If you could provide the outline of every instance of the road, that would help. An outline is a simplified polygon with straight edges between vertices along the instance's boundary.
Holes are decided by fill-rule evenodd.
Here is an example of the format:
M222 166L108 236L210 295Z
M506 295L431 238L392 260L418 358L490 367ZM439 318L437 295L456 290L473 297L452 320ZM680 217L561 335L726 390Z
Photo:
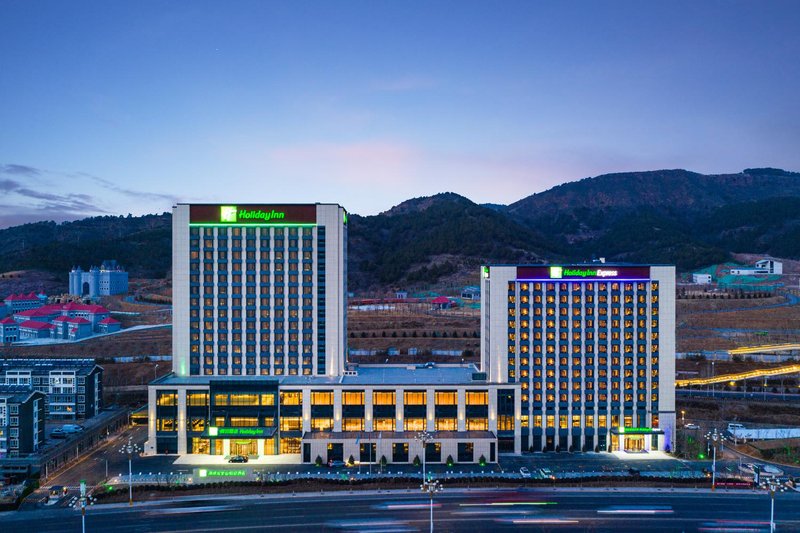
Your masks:
M437 531L489 531L517 529L545 531L643 531L653 532L698 531L768 531L770 500L766 492L720 492L660 489L605 490L571 490L445 491L435 498L434 518ZM402 491L382 494L366 493L325 495L217 497L136 504L132 509L123 504L92 507L86 512L86 531L199 533L213 531L422 531L429 529L429 502L423 494ZM81 517L78 511L62 508L29 513L2 513L0 521L6 531L39 533L81 531ZM779 531L800 531L800 493L776 495L775 516Z

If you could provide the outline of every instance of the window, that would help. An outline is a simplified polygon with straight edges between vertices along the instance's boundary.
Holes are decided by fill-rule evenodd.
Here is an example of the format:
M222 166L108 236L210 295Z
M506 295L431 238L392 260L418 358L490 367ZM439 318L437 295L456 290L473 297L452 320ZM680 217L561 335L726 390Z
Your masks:
M157 400L156 402L158 406L177 406L177 392L167 392L157 391Z
M395 405L395 400L396 396L394 391L373 391L373 405Z
M331 431L333 428L333 418L311 418L311 431Z
M254 393L249 393L247 394L241 393L237 394L230 394L230 406L259 406L259 395Z
M454 391L446 391L442 392L438 391L435 394L435 405L457 405L457 393Z
M426 428L426 418L406 418L404 421L404 431L424 431Z
M280 454L299 454L301 447L301 438L291 437L289 438L280 438Z
M280 401L281 405L302 405L302 393L299 391L285 391L280 393ZM278 365L277 361L275 365Z
M425 391L404 391L404 405L426 405L426 401L427 395Z
M312 405L333 405L333 391L311 391L311 401Z
M488 391L466 391L466 405L488 405Z
M342 424L342 431L364 431L364 420L361 416L356 418L344 418Z
M280 431L302 431L302 421L301 417L280 417Z
M176 420L173 418L158 418L156 426L157 431L167 431L169 432L176 431Z
M230 417L230 425L233 427L258 427L258 417Z
M386 417L384 418L375 418L373 424L373 431L394 431L395 429L396 422L394 417Z
M435 427L436 431L457 431L457 420L454 418L436 418L435 423Z
M208 406L208 393L202 392L188 392L187 395L187 406Z
M346 391L342 393L342 405L364 405L364 391Z
M514 419L513 415L498 415L498 423L497 427L498 431L514 431Z
M466 423L466 430L468 431L475 430L488 431L488 418L475 417L477 418L467 418Z

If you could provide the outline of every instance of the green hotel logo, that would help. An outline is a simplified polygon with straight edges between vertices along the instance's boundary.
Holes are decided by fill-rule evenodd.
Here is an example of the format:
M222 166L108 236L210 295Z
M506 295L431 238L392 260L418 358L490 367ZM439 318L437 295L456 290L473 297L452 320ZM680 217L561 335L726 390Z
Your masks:
M237 206L220 206L220 222L226 222L233 223L237 222Z
M238 223L257 222L261 221L268 222L275 220L283 220L286 216L285 212L273 210L266 211L259 209L239 209L235 206L226 205L228 206L220 206L220 222L229 223Z
M553 279L561 279L563 274L563 268L559 266L551 266L550 269L550 278Z
M209 436L218 436L218 428L216 427L210 426L208 432Z

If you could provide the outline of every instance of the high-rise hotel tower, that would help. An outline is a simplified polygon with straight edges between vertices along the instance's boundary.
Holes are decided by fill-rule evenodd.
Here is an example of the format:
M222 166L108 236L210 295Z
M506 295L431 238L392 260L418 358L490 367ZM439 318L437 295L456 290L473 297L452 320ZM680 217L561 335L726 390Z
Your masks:
M674 376L675 370L675 266L651 266L592 263L583 265L516 266L487 266L482 269L481 351L482 366L491 382L521 384L522 449L574 451L608 450L613 451L665 450L671 448L674 436L675 418Z
M176 376L280 376L284 375L335 376L341 373L345 358L346 252L346 212L341 206L333 204L285 205L196 205L180 204L173 208L173 365Z

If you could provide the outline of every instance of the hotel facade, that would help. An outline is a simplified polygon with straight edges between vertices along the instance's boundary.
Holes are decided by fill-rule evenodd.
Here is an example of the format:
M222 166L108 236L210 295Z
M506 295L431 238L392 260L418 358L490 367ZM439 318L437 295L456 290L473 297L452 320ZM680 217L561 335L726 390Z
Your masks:
M423 430L434 435L424 454L430 462L494 462L501 451L519 452L520 384L492 383L473 365L384 365L359 368L346 362L346 297L347 211L334 204L279 205L177 205L173 210L173 372L154 381L149 388L149 435L145 453L266 456L291 454L298 463L352 459L363 462L409 463L422 456L422 443L414 438Z
M675 421L674 375L675 371L675 266L619 265L592 263L584 265L488 266L482 268L481 350L483 367L492 383L518 383L521 387L522 448L534 451L630 451L669 450L673 448Z

